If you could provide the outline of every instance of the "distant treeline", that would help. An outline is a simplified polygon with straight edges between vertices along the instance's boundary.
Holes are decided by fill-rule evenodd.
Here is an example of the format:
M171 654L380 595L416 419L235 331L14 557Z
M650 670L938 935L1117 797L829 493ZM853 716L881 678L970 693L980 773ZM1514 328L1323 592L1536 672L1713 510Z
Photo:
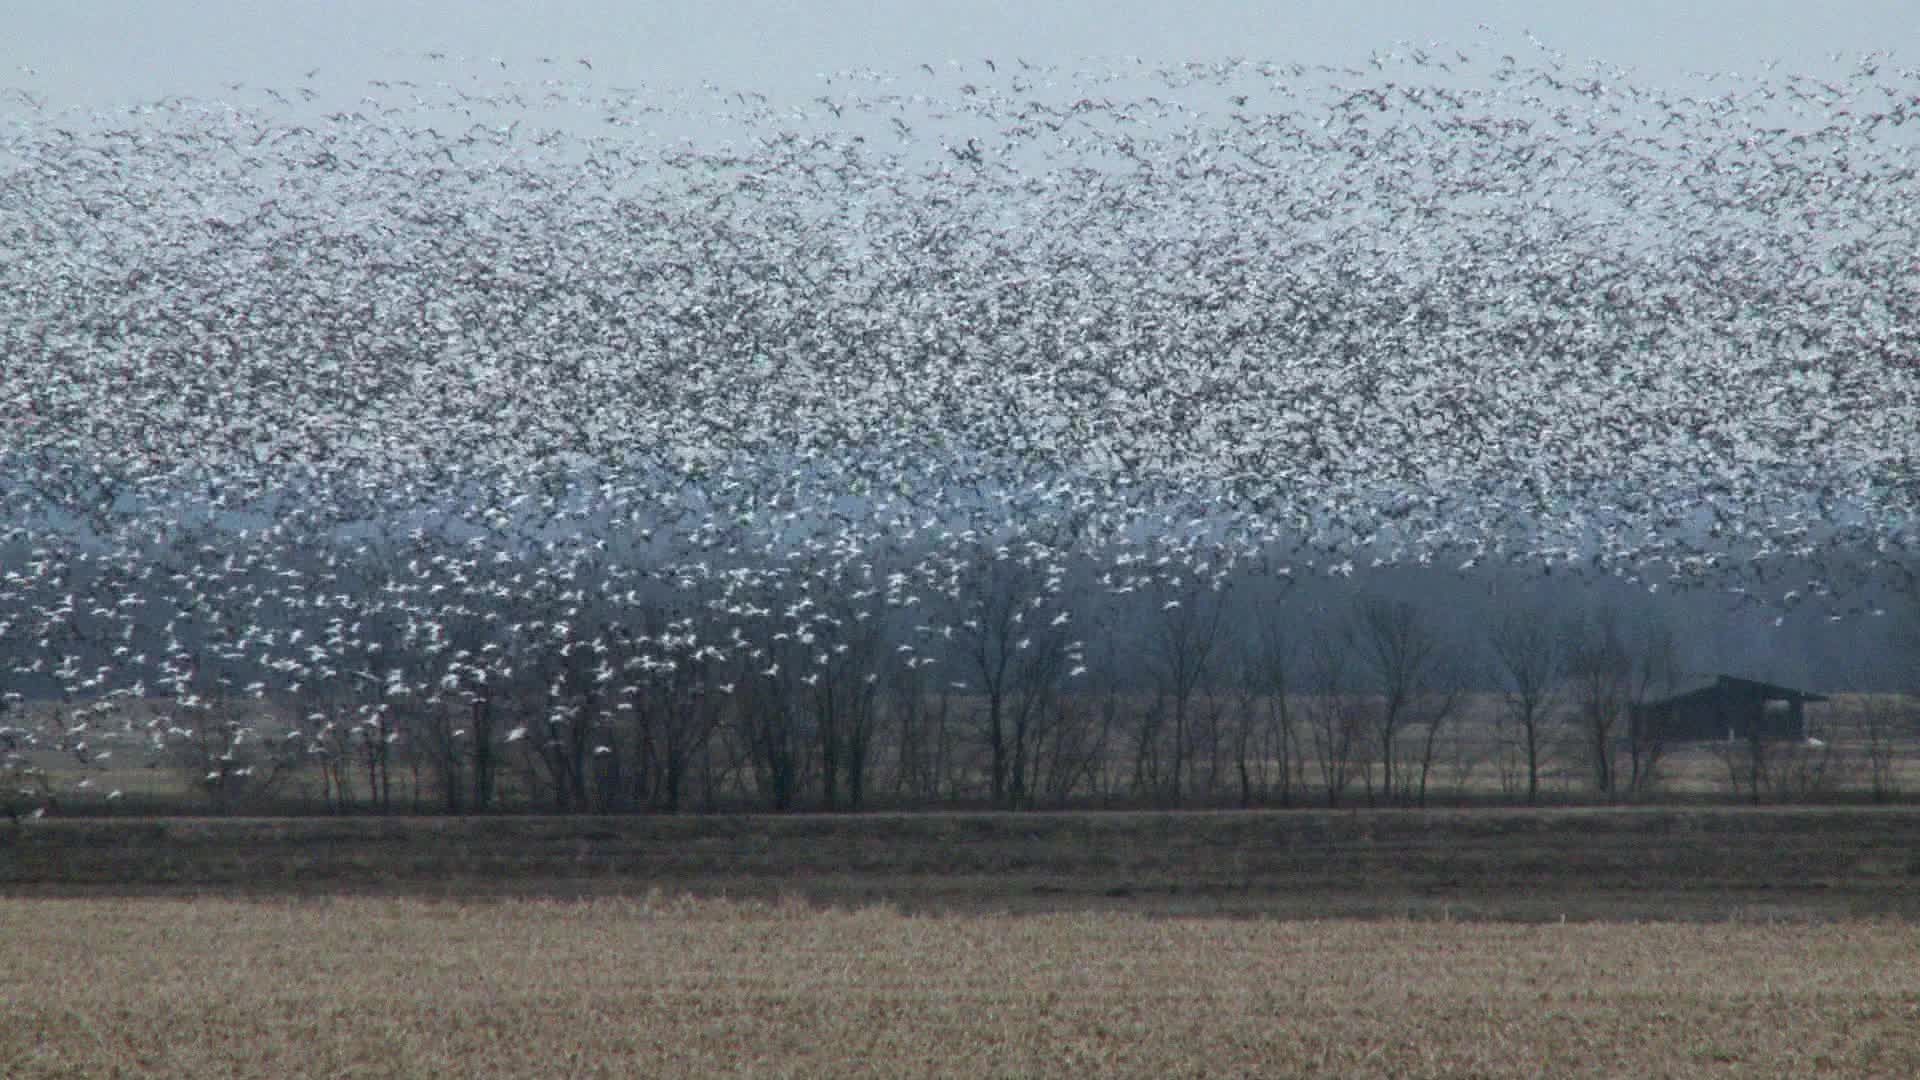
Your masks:
M1864 694L1815 710L1809 745L1667 746L1630 737L1630 711L1725 670L1823 691L1900 688L1913 660L1909 608L1889 592L1887 614L1781 616L1706 586L1677 597L1616 577L1563 581L1519 570L1383 570L1332 576L1300 557L1223 562L1221 551L1154 543L1103 562L1020 544L979 544L968 559L902 553L892 564L823 559L781 575L735 573L715 559L530 569L423 542L413 549L281 554L257 567L211 546L177 548L173 564L121 585L115 566L77 562L64 581L87 596L132 595L166 621L102 608L72 613L61 682L16 651L5 662L12 807L86 809L111 793L111 773L138 757L185 779L173 809L481 813L516 810L595 812L963 806L1422 805L1443 802L1900 797L1916 731L1912 701ZM1818 678L1820 636L1850 653Z

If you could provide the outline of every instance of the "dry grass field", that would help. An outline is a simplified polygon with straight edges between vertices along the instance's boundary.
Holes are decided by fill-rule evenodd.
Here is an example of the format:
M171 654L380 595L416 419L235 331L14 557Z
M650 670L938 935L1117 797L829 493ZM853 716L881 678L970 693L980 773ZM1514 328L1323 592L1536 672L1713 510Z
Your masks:
M1920 810L1905 807L1645 808L1521 810L298 819L50 819L0 829L0 1076L818 1076L823 1075L1920 1076Z
M0 829L0 1076L819 1076L823 1075L1920 1076L1920 808L1741 806L1443 810L433 818L49 818Z
M1388 921L1163 920L1122 913L909 916L887 906L824 910L800 903L676 899L659 894L643 898L458 904L413 898L0 900L0 1074L14 1079L81 1076L286 1077L858 1075L1041 1076L1920 1076L1920 927L1890 921L1529 925Z

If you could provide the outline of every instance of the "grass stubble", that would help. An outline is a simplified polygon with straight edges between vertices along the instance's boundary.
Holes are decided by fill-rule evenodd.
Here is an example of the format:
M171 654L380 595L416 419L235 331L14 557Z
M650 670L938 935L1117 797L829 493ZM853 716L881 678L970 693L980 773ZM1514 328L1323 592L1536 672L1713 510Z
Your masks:
M802 902L687 898L664 893L636 898L451 902L410 897L0 900L0 1076L811 1076L834 1075L1445 1076L1920 1075L1920 927L1901 921L1514 924L1397 920L1154 919L1123 912L909 915L889 906L823 909Z

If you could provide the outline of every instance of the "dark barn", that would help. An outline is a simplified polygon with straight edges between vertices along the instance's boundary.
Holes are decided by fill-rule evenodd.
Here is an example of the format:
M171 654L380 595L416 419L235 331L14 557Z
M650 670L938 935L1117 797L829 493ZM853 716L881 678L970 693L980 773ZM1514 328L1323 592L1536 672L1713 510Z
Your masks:
M1711 685L1631 709L1630 737L1636 741L1761 740L1803 740L1807 738L1804 704L1828 701L1823 695L1748 679L1722 675Z

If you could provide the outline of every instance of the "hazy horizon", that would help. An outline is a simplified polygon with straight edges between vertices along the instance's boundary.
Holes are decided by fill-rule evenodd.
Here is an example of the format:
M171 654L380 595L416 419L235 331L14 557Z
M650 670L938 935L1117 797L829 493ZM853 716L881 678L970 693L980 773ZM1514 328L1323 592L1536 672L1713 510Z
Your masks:
M501 77L585 76L604 87L724 88L793 95L818 94L820 74L861 67L908 75L921 65L1027 61L1070 69L1085 59L1212 62L1228 58L1362 66L1373 51L1494 40L1521 52L1530 34L1575 65L1594 60L1631 69L1641 80L1680 85L1693 73L1752 74L1773 63L1814 75L1868 52L1891 51L1896 66L1920 57L1920 22L1900 5L1859 1L1832 4L1631 2L1594 7L1480 0L1466 4L1406 5L1382 2L1253 4L1216 0L1188 4L953 2L898 5L842 0L800 4L775 0L711 5L636 5L613 2L419 4L220 1L176 9L159 19L150 4L117 0L87 4L21 6L0 17L0 87L18 87L58 108L121 105L173 95L217 97L233 83L285 89L309 78L321 87L350 88L370 79L406 78L435 71L420 60L429 51L495 68Z

